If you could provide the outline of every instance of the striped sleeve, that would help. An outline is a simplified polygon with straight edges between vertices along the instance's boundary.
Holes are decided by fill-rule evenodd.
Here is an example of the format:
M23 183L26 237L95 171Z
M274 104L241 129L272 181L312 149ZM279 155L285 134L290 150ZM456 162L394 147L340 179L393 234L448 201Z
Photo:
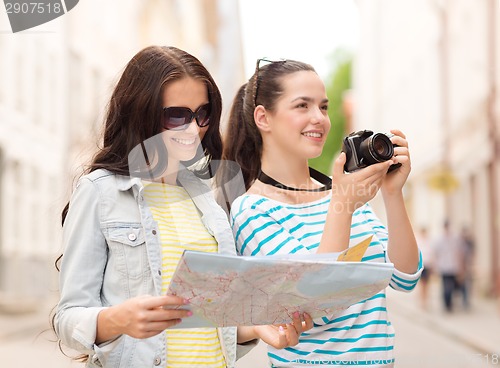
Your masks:
M413 274L404 273L395 268L389 285L392 288L399 291L409 292L414 289L421 275L423 268L422 256L419 250L419 262L417 271ZM370 222L378 240L382 243L384 250L385 258L385 262L391 263L387 251L388 237L388 233L387 229L373 211L368 203L367 204L363 207L362 212L366 218L366 221Z

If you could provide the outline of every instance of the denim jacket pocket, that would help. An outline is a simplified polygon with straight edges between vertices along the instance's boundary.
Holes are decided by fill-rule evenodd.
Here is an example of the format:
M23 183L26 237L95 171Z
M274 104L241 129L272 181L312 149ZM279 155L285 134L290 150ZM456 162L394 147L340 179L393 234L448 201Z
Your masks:
M147 251L145 240L144 229L140 223L123 223L108 226L106 238L110 253L110 262L115 270L131 279L135 279L140 278L150 273Z

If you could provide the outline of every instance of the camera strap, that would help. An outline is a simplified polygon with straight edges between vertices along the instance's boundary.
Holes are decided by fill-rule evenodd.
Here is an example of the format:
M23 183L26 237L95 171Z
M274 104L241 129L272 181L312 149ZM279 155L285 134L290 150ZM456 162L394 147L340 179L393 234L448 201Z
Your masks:
M331 178L324 174L310 167L309 168L310 177L324 185L323 187L310 189L304 188L296 188L287 186L279 182L266 174L261 170L257 178L257 179L261 181L262 183L286 190L295 191L318 192L327 191L332 188L332 182Z

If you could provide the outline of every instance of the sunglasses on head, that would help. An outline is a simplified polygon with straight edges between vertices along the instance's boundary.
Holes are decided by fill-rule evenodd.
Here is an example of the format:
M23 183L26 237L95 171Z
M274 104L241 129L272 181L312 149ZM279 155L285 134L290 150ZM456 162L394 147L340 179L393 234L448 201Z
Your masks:
M186 107L163 107L163 125L165 129L170 130L185 130L194 119L199 127L205 127L209 125L210 112L210 103L201 106L194 112L190 109Z
M254 86L253 101L254 99L254 107L258 106L257 105L257 101L259 85L259 72L261 67L266 65L278 63L282 64L286 63L287 59L271 60L267 58L259 58L261 59L257 59L256 67L254 75L255 75Z

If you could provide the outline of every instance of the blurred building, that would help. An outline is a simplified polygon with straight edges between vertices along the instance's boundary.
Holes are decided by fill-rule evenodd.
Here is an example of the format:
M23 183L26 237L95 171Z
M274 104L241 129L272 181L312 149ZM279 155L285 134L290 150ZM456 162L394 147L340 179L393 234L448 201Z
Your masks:
M356 128L370 128L377 131L387 131L392 128L401 128L409 138L412 157L412 173L405 193L410 209L414 227L426 226L434 236L441 230L444 219L448 218L457 231L465 225L473 231L476 247L475 271L478 289L489 293L500 286L500 175L500 94L500 11L498 0L356 0L360 11L361 41L354 69L356 107L354 121Z
M0 12L0 280L0 307L27 305L57 288L54 260L62 252L61 239L60 212L70 195L76 178L96 148L96 142L101 132L103 112L113 86L128 60L143 47L153 44L177 46L199 57L212 73L224 95L224 101L229 101L243 81L244 72L237 2L230 0L123 0L118 3L95 0L84 0L65 15L44 25L16 34L11 34L6 13Z

